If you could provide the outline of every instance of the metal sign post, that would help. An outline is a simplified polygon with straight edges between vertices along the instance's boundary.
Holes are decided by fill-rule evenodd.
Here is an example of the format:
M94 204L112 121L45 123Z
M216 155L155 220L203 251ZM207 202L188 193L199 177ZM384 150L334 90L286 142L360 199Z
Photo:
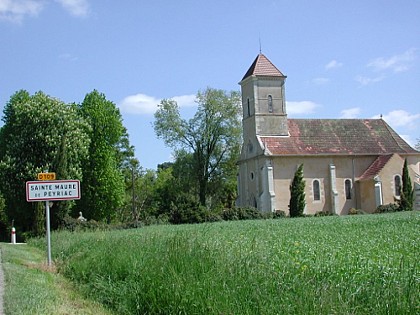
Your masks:
M49 200L45 201L46 213L46 222L47 246L47 258L48 266L51 266L51 244L50 225L50 213Z
M55 180L55 173L50 173L47 172L38 174L38 178L41 181L30 181L26 182L26 198L28 202L41 201L45 201L46 217L46 226L47 248L47 258L48 266L51 266L52 259L51 258L51 244L50 221L50 201L56 201L80 199L80 180Z

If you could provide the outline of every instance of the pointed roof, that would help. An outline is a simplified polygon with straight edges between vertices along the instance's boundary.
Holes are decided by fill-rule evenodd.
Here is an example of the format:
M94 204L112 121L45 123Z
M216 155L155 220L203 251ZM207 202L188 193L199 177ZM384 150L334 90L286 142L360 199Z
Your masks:
M420 152L412 148L382 119L288 119L289 137L271 136L259 136L261 141L272 155L317 155L334 154L341 155L345 154L366 155L380 155L396 153L401 154L420 154Z
M264 54L260 53L256 58L242 79L243 80L250 76L254 75L259 76L268 76L285 77L274 65Z
M368 168L360 177L359 180L364 180L374 178L385 166L394 154L389 154L387 155L382 155L378 156L375 160Z

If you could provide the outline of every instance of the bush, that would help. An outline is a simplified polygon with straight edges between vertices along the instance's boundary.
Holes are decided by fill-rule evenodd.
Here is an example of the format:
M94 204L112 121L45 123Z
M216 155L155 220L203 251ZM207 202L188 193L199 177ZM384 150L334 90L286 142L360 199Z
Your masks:
M93 220L85 221L81 221L72 217L68 216L66 216L63 221L62 228L66 230L74 232L75 231L91 231L104 230L108 230L110 229L110 225Z
M317 217L332 216L337 215L327 211L319 211L317 212L316 212L314 216Z
M251 207L236 207L234 208L226 209L222 212L222 216L223 220L228 221L240 220L244 220L261 219L263 216L262 212L261 212L255 208Z
M350 208L348 214L351 215L362 215L366 213L364 211L360 209Z
M391 203L390 204L382 205L378 206L375 210L374 213L387 213L400 211L399 205Z
M194 196L187 194L180 194L176 199L176 201L171 203L171 209L170 213L169 222L173 224L198 223L202 223L205 222L207 217L209 217L209 212L206 207L201 206L198 200Z
M267 211L260 211L253 207L233 207L235 208L224 209L221 214L221 218L225 221L247 220L270 219L274 219L285 218L286 216L285 212L280 210L276 210L275 212Z

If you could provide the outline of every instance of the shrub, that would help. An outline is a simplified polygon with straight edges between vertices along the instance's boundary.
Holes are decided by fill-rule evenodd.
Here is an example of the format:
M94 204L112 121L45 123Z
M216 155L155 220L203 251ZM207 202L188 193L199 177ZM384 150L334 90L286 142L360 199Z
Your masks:
M301 164L296 171L291 185L290 186L290 193L291 195L289 203L289 211L290 217L297 217L302 216L306 205L305 198L305 182L303 174L303 164Z
M332 213L327 211L319 211L317 212L316 212L314 216L317 217L332 216L336 215Z
M348 214L350 215L354 215L365 214L365 212L363 210L354 208L350 208Z
M176 201L171 203L171 210L170 215L169 222L174 224L195 223L201 223L206 221L206 217L208 217L208 211L205 207L201 206L199 202L195 197L188 194L182 194L177 197Z
M395 212L400 210L399 205L392 203L384 205L382 205L378 206L375 210L374 213L384 213Z
M107 230L111 229L110 225L93 220L85 221L81 221L72 217L68 216L66 216L63 221L62 228L63 229L70 231L92 231L103 230Z
M257 208L249 207L234 207L236 208L225 209L222 213L222 219L226 221L243 220L261 219L263 217L263 213L256 209Z

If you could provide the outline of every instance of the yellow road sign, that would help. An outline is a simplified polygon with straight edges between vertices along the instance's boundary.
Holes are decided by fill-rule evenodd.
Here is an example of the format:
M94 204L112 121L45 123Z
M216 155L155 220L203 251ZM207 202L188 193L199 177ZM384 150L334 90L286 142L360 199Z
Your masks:
M38 173L38 180L55 180L56 178L56 173Z

